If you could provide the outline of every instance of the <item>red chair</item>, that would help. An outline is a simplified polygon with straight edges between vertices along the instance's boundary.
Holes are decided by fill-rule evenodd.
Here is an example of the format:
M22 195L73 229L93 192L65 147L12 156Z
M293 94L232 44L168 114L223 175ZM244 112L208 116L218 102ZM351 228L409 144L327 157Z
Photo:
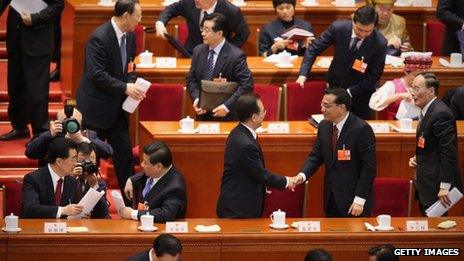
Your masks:
M307 120L310 115L315 114L321 114L321 106L320 106L326 87L326 81L307 81L302 89L298 83L293 82L284 84L284 100L285 120Z
M144 51L145 49L145 37L144 26L140 25L137 25L134 31L135 35L136 43L136 53L137 55Z
M3 193L3 203L4 215L9 215L12 213L17 216L20 216L22 197L22 189L23 185L22 182L8 182L10 183L5 183Z
M308 191L308 182L305 182L305 184L296 187L294 192L290 191L280 191L275 189L269 188L267 190L264 204L263 217L269 217L272 212L279 209L286 212L286 217L292 218L305 217L306 215L306 202Z
M266 121L275 121L279 120L282 88L274 85L256 84L254 86L254 92L259 94L263 103L267 113L264 119Z
M374 207L371 214L373 216L377 216L381 214L388 214L392 216L399 217L403 217L410 216L411 212L412 198L412 180L400 178L376 178L374 182L373 188L374 198Z
M444 36L445 29L445 25L443 24L439 21L435 20L436 21L432 21L424 23L423 24L423 50L426 51L431 51L433 54L433 56L440 56L442 48Z

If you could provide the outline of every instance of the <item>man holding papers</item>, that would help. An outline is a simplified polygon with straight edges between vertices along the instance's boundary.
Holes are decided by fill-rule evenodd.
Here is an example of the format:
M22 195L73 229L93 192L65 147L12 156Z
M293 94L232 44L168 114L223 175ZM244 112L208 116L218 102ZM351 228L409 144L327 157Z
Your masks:
M126 181L134 172L132 158L132 152L128 129L128 114L122 108L122 103L128 96L141 101L144 97L144 92L134 84L136 77L133 61L136 55L134 30L142 16L140 5L134 0L118 0L115 4L113 17L94 31L88 40L85 51L83 76L76 94L77 106L83 116L83 128L97 131L99 138L106 139L113 149L113 161L120 189L122 190Z
M416 106L420 107L421 111L416 132L416 154L409 160L409 166L416 169L416 175L415 186L418 193L421 213L425 216L425 210L438 200L445 206L449 206L451 202L448 196L449 191L454 187L462 191L462 186L459 172L456 123L452 112L437 96L439 86L439 82L435 75L431 73L421 73L414 79L412 89L412 97Z

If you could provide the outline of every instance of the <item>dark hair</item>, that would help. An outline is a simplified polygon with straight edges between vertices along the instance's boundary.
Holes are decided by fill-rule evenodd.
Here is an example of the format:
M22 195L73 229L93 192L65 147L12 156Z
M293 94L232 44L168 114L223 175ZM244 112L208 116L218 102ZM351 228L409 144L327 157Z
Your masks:
M213 21L214 25L213 24L212 30L215 32L222 31L224 38L227 34L227 22L226 18L223 14L219 13L214 13L206 15L203 22L204 24L204 21Z
M332 257L329 252L328 253L325 249L319 248L320 249L315 249L308 251L307 255L306 255L304 260L307 261L331 261L332 259Z
M120 17L126 12L130 14L134 13L135 5L139 3L139 1L137 0L118 0L115 4L113 15L116 17Z
M351 98L347 91L345 89L339 88L327 88L325 91L325 95L334 95L336 98L334 102L339 105L344 104L348 112L351 108Z
M241 96L237 101L237 114L240 122L245 122L251 118L255 113L259 113L260 111L259 107L257 102L260 98L259 94L255 93L249 93Z
M286 4L285 3L293 5L295 8L296 4L296 0L274 0L272 1L274 9L276 9L276 7L282 4Z
M428 88L434 87L434 93L437 94L438 94L439 85L439 81L436 76L435 74L428 72L422 72L417 76L421 75L420 76L424 77L425 81L425 86Z
M156 237L153 243L153 248L157 257L162 257L166 254L168 254L174 256L181 253L182 251L182 246L180 240L171 234L163 233Z
M144 146L143 151L145 154L149 156L149 160L151 164L161 163L164 167L169 167L172 163L172 157L171 152L168 146L164 143L160 141L154 141Z
M359 8L355 11L353 20L355 23L359 23L363 25L369 25L374 24L376 27L378 23L378 15L375 9L372 5L366 5L364 6Z
M96 159L95 165L98 166L99 166L100 160L97 153L97 149L96 145L92 143L82 142L78 144L77 145L77 152L82 154L86 156L90 156L93 151L95 153Z
M369 256L375 256L377 261L398 261L399 257L394 254L395 248L394 246L390 244L385 244L387 245L380 245L370 248L368 251Z
M77 144L72 140L68 138L65 138L60 137L53 139L53 140L48 147L46 156L45 161L46 159L46 163L53 164L55 163L58 158L65 159L69 157L69 150L73 149L77 151Z

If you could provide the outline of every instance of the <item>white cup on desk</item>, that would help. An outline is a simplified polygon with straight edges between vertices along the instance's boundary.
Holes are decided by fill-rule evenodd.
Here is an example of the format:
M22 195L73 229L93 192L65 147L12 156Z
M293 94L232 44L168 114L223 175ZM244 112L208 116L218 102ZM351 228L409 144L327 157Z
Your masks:
M152 53L147 50L139 54L140 63L141 65L145 65L147 66L152 65L153 61L153 53Z
M386 214L382 214L382 215L377 216L378 227L381 228L390 228L391 226L391 216Z
M403 130L411 130L412 128L412 119L408 118L401 118L399 121L400 125L400 129Z
M194 119L190 118L188 115L187 117L180 120L179 123L180 126L182 130L187 131L193 131L194 127Z
M279 227L285 226L286 222L285 224L286 216L286 212L282 211L279 208L278 210L273 212L270 216L271 221L274 226Z
M141 224L142 229L144 229L148 230L153 228L154 218L154 216L149 214L148 212L145 214L140 216Z
M450 65L453 66L461 66L462 64L462 54L460 53L451 53L450 56Z
M17 231L18 229L18 216L15 216L12 212L11 214L5 217L5 226L4 230L7 231Z
M99 3L104 4L110 4L114 1L110 0L99 0Z

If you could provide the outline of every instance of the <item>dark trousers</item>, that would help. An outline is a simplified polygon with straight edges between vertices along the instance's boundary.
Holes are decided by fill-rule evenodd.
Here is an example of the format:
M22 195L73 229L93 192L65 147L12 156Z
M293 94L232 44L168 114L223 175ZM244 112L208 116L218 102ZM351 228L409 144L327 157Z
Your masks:
M56 63L56 69L60 71L61 65L61 44L62 40L61 21L61 12L57 17L54 22L54 48L52 57L52 61Z
M352 215L347 213L348 211L345 213L341 212L337 206L333 192L331 192L328 200L328 204L325 215L327 217L355 217ZM366 211L366 206L367 202L365 203L363 213L358 217L366 217L370 216L370 211Z
M27 54L19 43L14 50L8 50L8 92L9 98L8 115L12 125L13 129L21 130L27 128L27 124L31 123L33 134L38 134L48 129L48 112L50 65L51 55L33 56Z

